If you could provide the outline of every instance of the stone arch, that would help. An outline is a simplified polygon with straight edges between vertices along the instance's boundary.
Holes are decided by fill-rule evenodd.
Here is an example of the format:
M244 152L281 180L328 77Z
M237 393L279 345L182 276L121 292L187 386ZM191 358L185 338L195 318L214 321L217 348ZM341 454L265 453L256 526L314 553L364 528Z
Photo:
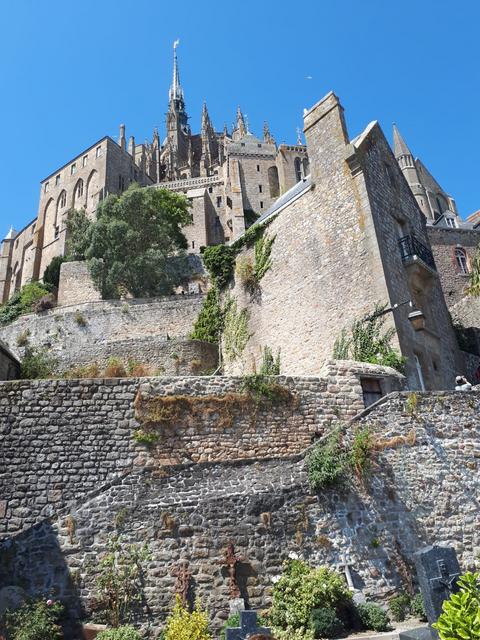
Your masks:
M86 191L86 211L89 213L93 213L96 209L98 203L100 199L100 189L99 176L98 171L94 169L91 172L87 180Z
M66 189L62 190L57 200L56 211L54 226L58 226L61 214L62 214L64 209L66 208L67 202L67 194Z
M54 228L55 230L57 215L57 208L53 198L50 198L45 207L43 217L43 230L44 244L48 244L54 239L55 235Z
M297 183L298 182L302 180L302 166L301 161L299 157L296 157L294 160L295 178Z
M73 191L72 202L72 208L83 208L85 205L85 193L84 182L82 178L79 178L76 183Z
M268 178L270 194L270 198L279 198L279 177L278 168L274 165L268 168Z

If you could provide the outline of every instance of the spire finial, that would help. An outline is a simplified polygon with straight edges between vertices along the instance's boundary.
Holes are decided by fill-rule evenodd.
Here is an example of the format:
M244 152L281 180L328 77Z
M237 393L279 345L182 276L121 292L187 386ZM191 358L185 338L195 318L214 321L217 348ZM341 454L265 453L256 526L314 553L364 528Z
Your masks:
M296 129L297 137L297 145L303 145L303 143L301 135L301 130L298 126Z
M173 42L173 74L172 83L170 91L170 100L183 99L183 91L180 84L177 55L176 50L181 40L178 39Z
M239 133L239 137L241 138L245 136L247 131L246 128L243 114L242 113L240 106L238 106L237 109L237 128Z

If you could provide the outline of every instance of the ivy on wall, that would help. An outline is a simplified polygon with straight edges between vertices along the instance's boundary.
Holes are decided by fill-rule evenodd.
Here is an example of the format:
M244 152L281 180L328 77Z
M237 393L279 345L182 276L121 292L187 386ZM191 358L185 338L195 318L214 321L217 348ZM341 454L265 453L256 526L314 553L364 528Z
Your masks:
M224 310L223 345L226 358L231 361L239 357L243 352L250 336L248 329L249 314L246 307L239 312L237 302L234 298L228 298L225 303Z

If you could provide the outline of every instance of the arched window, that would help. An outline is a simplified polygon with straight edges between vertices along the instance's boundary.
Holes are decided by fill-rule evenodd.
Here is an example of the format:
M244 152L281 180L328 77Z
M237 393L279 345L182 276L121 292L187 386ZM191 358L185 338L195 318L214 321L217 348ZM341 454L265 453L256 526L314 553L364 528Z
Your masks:
M84 191L84 183L82 179L79 179L76 184L74 190L73 197L73 201L72 205L74 209L77 206L82 206L82 203L77 202L82 199Z
M94 169L90 174L87 181L86 196L86 203L87 211L94 212L100 198L100 189L98 177L98 172Z
M302 167L300 158L296 157L294 161L295 174L296 182L297 182L301 181L302 177Z
M64 189L60 194L58 207L60 208L64 208L66 206L67 196L66 192Z
M279 195L279 179L278 170L276 166L272 166L268 168L268 178L270 194L270 198L277 198Z
M76 195L77 198L79 198L83 196L83 192L84 186L83 180L79 180L77 184Z
M468 262L468 258L465 250L461 247L457 247L455 250L455 260L456 264L457 272L463 274L468 274L469 272Z

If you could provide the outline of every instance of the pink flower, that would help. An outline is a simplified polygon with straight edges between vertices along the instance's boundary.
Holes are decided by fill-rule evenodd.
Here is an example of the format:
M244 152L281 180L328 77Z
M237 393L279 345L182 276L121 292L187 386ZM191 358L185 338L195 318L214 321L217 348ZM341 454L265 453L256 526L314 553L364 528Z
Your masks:
M46 601L47 606L50 606L54 604L53 600L50 599Z

